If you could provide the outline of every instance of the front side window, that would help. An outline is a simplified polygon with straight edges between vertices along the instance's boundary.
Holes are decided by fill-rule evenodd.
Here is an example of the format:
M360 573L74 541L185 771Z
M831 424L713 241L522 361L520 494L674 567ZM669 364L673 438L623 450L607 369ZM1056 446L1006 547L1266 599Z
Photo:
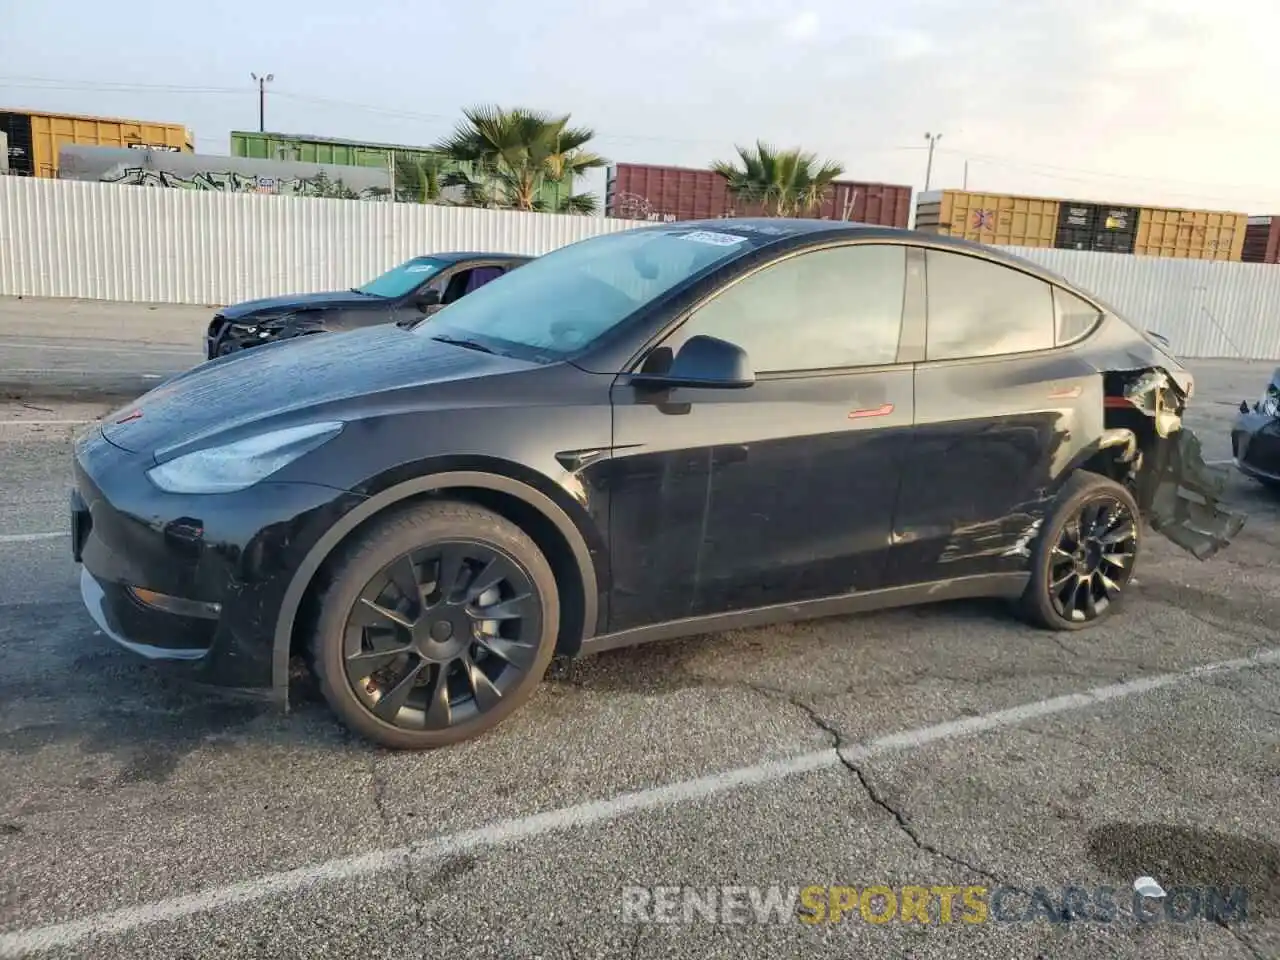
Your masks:
M670 229L637 229L591 238L562 247L529 262L505 276L502 283L487 283L453 304L430 325L414 329L416 335L467 338L496 350L520 353L546 361L572 356L660 297L700 275L746 253L760 242L725 231L699 230L674 226Z
M744 348L758 373L829 369L896 363L905 289L906 248L898 245L858 244L808 252L786 258L738 281L698 308L679 332L682 338L697 335L715 336Z
M423 257L408 261L384 273L368 283L355 289L359 292L374 296L395 299L405 296L446 268L447 264L431 258Z
M984 357L1047 349L1055 346L1055 312L1052 289L1048 283L1014 269L976 257L930 249L926 253L927 322L927 360L939 360Z

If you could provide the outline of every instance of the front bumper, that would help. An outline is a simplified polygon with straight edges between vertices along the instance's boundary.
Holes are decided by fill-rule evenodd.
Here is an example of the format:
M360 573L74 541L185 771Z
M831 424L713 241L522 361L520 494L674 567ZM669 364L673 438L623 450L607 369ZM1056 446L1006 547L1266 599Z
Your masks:
M230 321L218 314L210 325L205 338L206 348L206 359L214 359L287 337L292 334L288 327L270 327L264 330L260 325L251 320L239 321ZM270 323L274 321L262 321L262 323Z
M97 628L125 648L149 660L169 663L202 684L248 688L280 686L283 679L274 675L277 624L281 601L305 555L336 519L364 498L314 484L263 482L240 493L199 496L172 495L156 489L143 474L152 459L114 447L97 427L76 442L72 510L72 552L82 565L80 594Z
M1280 484L1280 418L1268 415L1246 406L1237 417L1231 432L1232 455L1237 468L1241 473L1259 480Z

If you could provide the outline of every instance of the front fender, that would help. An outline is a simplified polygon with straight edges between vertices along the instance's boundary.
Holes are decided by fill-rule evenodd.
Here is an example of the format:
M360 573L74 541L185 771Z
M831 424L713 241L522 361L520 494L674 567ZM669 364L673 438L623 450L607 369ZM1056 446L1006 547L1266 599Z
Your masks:
M499 474L477 471L456 470L416 477L383 488L365 499L338 520L313 546L295 572L281 603L273 638L273 690L282 703L288 704L289 662L295 625L305 595L324 561L361 525L383 511L418 495L456 488L486 489L515 497L537 510L551 522L569 545L580 575L584 601L583 641L594 635L600 622L599 581L592 553L584 536L570 516L551 498L528 484Z

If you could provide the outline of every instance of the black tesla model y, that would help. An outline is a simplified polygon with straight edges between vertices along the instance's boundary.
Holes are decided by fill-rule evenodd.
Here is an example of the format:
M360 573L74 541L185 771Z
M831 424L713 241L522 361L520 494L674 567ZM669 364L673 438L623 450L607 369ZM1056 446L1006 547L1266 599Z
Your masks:
M72 524L85 604L103 632L145 657L176 663L202 682L273 689L285 702L291 657L306 656L331 707L351 728L388 747L417 748L451 744L490 729L530 697L554 654L575 655L662 638L958 597L1007 596L1030 621L1056 630L1083 628L1115 611L1136 563L1144 520L1202 560L1223 547L1245 520L1217 506L1214 483L1180 418L1193 381L1159 343L1062 278L992 249L936 236L835 222L764 219L665 224L606 235L565 246L467 295L428 323L409 330L390 325L266 346L203 364L151 392L76 439Z

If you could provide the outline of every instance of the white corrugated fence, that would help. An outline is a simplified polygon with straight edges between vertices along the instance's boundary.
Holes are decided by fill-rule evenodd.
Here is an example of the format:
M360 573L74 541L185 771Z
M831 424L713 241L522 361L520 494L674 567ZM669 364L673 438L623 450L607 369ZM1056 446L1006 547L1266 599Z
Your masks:
M285 293L343 289L363 282L414 255L447 250L499 251L537 255L582 238L640 225L596 217L521 213L411 204L206 192L0 175L0 295L218 305Z
M538 254L586 237L640 226L636 221L387 203L219 193L0 176L0 295L217 305L284 293L340 289L356 285L413 255L459 249ZM1170 339L1176 353L1189 358L1230 357L1280 360L1280 266L1181 260L1061 250L1011 248L1013 252L1053 269Z

